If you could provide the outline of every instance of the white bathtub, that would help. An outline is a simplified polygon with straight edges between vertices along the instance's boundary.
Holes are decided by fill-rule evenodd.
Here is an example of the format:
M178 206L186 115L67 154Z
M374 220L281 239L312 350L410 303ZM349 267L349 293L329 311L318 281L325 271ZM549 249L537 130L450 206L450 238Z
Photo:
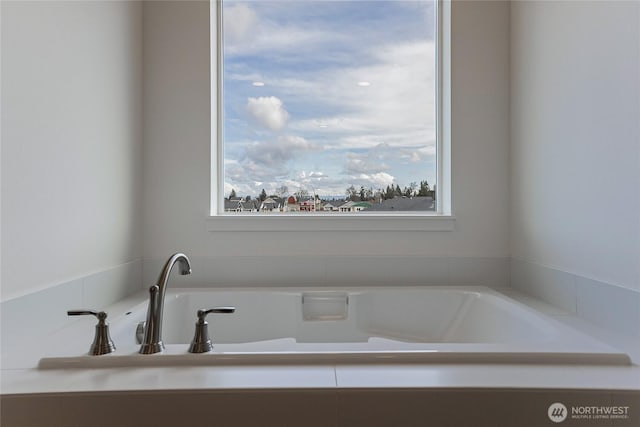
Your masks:
M116 352L105 356L90 356L79 353L71 354L62 347L49 357L41 359L39 367L43 369L68 367L189 366L232 364L291 363L493 363L630 364L628 356L564 325L491 289L483 287L379 287L361 288L194 289L168 289L164 306L163 339L167 349L161 354L139 355L135 334L136 325L145 319L147 300L142 300L119 313L110 313L111 335L117 347ZM214 351L203 354L191 354L186 351L193 336L197 310L218 306L235 306L235 314L210 314L207 318ZM89 344L91 337L83 337Z

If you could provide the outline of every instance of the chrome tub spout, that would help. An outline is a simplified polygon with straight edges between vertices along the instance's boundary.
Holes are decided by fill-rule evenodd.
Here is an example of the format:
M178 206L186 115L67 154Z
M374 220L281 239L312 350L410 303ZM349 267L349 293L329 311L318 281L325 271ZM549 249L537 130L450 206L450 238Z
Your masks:
M170 274L175 264L179 264L179 274L184 275L191 274L191 268L189 260L186 255L180 253L176 253L168 259L163 268L158 280L158 284L151 286L149 290L150 294L145 331L143 340L140 348L139 353L144 354L151 354L160 352L164 350L164 345L162 341L162 327L164 300Z

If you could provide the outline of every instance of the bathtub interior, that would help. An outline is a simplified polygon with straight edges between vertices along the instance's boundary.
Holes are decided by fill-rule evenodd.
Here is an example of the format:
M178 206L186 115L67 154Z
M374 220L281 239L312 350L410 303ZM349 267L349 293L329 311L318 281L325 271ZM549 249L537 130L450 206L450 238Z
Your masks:
M377 338L416 343L491 343L544 342L554 339L559 332L548 321L525 307L516 307L498 296L481 292L435 288L431 289L410 289L334 291L286 291L241 290L208 292L201 290L168 293L165 303L163 327L164 344L188 344L193 336L197 310L221 306L234 306L237 310L232 314L209 314L208 319L210 336L214 343L233 344L292 338L298 343L361 343ZM132 326L118 328L117 335L129 342L133 339ZM131 319L142 320L147 307L140 305Z

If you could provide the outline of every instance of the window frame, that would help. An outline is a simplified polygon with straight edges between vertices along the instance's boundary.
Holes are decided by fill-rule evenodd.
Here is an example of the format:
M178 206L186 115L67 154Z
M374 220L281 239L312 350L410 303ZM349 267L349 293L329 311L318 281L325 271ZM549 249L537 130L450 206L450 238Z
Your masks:
M437 175L436 212L396 212L370 213L358 215L334 215L322 213L289 214L285 213L233 214L224 212L224 153L222 129L223 112L222 101L223 82L222 45L222 0L210 0L211 72L211 144L210 215L207 220L207 231L216 231L372 231L452 231L455 227L455 218L452 212L451 183L451 76L450 68L451 36L451 0L435 0L437 16L436 25L436 149Z

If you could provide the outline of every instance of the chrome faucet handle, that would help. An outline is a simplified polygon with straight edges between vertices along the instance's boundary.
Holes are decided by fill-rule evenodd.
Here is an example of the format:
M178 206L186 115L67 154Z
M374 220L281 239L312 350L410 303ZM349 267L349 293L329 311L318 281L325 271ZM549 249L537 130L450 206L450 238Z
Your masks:
M188 351L191 353L203 353L211 351L213 349L213 345L209 337L208 330L208 323L206 320L206 316L211 313L228 314L235 312L235 307L215 307L207 310L201 309L197 311L197 315L198 319L195 325L196 325L194 337L191 343Z
M95 333L94 340L90 347L88 354L93 355L101 355L113 352L116 348L109 334L108 324L106 321L107 317L107 313L103 311L98 312L90 310L70 310L66 312L68 316L93 315L99 320L95 327Z
M223 306L225 307L217 307L205 310L201 309L197 311L198 321L205 322L205 319L207 315L213 313L226 314L230 314L235 312L235 307L227 306Z

